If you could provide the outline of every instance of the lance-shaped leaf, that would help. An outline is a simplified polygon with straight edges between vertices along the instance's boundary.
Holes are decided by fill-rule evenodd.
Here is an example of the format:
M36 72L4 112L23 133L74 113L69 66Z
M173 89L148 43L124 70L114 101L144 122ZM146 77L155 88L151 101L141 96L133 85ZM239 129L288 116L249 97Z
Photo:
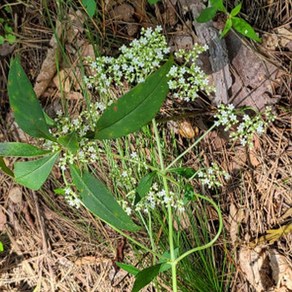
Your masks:
M36 147L29 144L16 142L3 142L5 143L0 143L0 156L21 157L28 157L41 156L50 153L50 151L48 150L44 150Z
M54 164L59 156L59 152L46 156L40 159L31 161L23 162L16 162L14 170L15 178L18 183L23 185L34 190L38 190L43 184L46 180L50 173Z
M120 268L132 275L136 276L140 271L139 269L132 265L119 262L116 262L116 265Z
M136 278L132 291L133 292L138 292L144 287L148 284L159 274L162 263L155 265L147 268L141 271L135 276Z
M135 205L144 197L149 193L151 187L153 182L153 178L155 177L156 173L157 172L153 172L149 173L141 179L141 180L136 190L136 194L134 203Z
M117 202L112 194L102 182L100 181L93 175L86 170L82 175L76 166L71 165L70 169L73 182L79 191L81 196L81 200L85 207L89 209L93 214L97 216L104 221L109 224L116 228L131 231L137 231L139 228L131 219Z
M10 105L14 113L15 119L20 128L28 134L34 137L46 138L47 139L54 140L54 137L50 134L48 126L41 106L39 102L33 89L32 85L21 66L18 58L16 58L11 61L8 79L8 93L9 97Z
M241 34L249 38L258 42L262 41L261 40L250 24L249 24L244 20L240 18L236 17L232 17L232 22L233 28Z
M101 117L97 122L95 136L96 139L111 139L121 137L138 130L143 126L151 121L160 108L167 95L169 88L167 83L169 79L166 76L173 62L172 58L165 63L162 67L148 77L144 82L139 84L119 99L106 109Z
M197 22L202 23L207 22L211 20L215 17L217 10L218 10L217 7L209 7L205 9L201 11L201 13L196 19Z

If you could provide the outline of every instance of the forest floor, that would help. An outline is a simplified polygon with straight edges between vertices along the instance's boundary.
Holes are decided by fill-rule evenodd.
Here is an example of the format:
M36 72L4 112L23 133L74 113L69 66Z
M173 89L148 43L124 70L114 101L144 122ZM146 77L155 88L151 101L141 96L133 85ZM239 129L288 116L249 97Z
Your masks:
M176 140L176 151L181 153L210 127L210 119L214 114L214 107L220 103L233 103L236 107L249 106L261 111L271 104L276 118L263 135L254 137L252 149L230 142L222 130L210 132L201 142L196 150L184 157L184 164L195 169L198 164L198 154L205 165L217 164L230 173L232 178L218 193L204 189L200 190L217 202L223 214L224 232L217 242L212 261L222 278L220 288L214 286L214 291L292 291L292 91L292 5L291 0L243 0L239 16L249 22L262 38L262 42L256 43L231 32L222 40L224 61L215 72L208 52L198 61L213 82L225 81L215 87L221 92L207 97L203 92L195 102L165 102L159 114L159 119L168 121L160 125L167 135L172 132ZM87 15L81 1L37 1L2 0L0 6L0 35L5 36L5 25L10 27L16 39L0 45L0 141L30 141L29 136L22 132L14 121L9 105L7 86L10 58L17 55L21 56L21 63L47 113L56 113L65 98L73 112L77 110L78 104L83 98L78 82L83 74L78 65L83 57L92 56L98 51L103 55L117 55L119 47L139 36L142 27L154 27L160 25L172 51L191 48L194 43L202 41L200 34L202 27L194 21L197 0L163 0L152 6L145 0L100 0L92 18ZM57 167L40 191L32 191L20 186L7 176L0 172L0 240L4 246L4 251L0 253L0 291L129 291L134 279L121 270L114 276L116 269L115 263L121 248L134 263L138 263L137 253L122 237L92 215L85 208L75 209L69 206L62 196L55 194L54 189L60 187L60 173ZM216 234L216 215L210 207L207 213L210 234ZM208 24L216 31L222 28L223 15L218 15ZM167 280L160 282L162 291L172 291ZM229 12L238 1L225 1ZM188 291L211 291L210 288L193 288ZM110 185L107 174L103 174L104 181ZM6 159L10 167L16 159ZM224 258L225 268L219 266ZM146 291L155 291L152 285ZM140 147L133 142L133 149Z

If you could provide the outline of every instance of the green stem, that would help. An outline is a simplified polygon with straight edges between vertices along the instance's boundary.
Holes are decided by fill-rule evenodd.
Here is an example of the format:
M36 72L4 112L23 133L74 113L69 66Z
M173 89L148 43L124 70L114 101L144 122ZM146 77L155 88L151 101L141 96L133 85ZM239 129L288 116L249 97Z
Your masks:
M222 215L220 209L214 201L202 195L198 194L195 194L199 197L209 202L215 209L218 215L219 219L219 227L217 232L215 236L211 241L206 244L192 249L186 252L180 256L175 260L175 264L176 264L183 259L189 255L193 253L210 247L216 242L222 231L223 227L223 222Z
M168 203L167 206L168 218L169 238L170 256L170 260L172 272L172 288L173 292L177 292L177 284L176 265L176 261L174 249L173 232L173 219L172 208L170 203ZM165 169L163 157L162 152L159 135L156 122L154 118L152 122L154 130L156 143L157 145L158 152L161 171L161 173L165 173ZM163 174L162 178L164 187L167 196L169 193L168 186L166 177Z
M164 169L165 173L167 171L178 161L193 148L209 133L217 126L214 125L211 127L199 138L189 147L174 160Z

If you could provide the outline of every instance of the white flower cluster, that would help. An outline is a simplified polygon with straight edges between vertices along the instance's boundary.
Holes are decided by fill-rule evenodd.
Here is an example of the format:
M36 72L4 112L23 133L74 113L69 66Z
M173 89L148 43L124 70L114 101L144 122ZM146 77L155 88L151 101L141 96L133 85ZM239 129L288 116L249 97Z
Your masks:
M143 211L143 212L147 214L152 210L153 210L157 207L163 207L161 206L167 207L169 203L173 208L179 212L183 212L185 209L184 205L185 205L184 201L176 196L173 192L166 193L165 189L159 190L157 183L154 183L151 188L147 195L144 197L135 205L134 204L130 206L128 202L124 200L121 204L124 209L127 213L129 215L131 214L133 210L137 212ZM133 200L134 202L134 198L132 198Z
M195 44L191 51L180 50L174 54L176 57L185 61L181 66L176 64L172 66L167 76L171 78L168 82L169 88L174 92L173 95L175 98L179 98L188 101L193 101L198 96L197 93L199 91L206 91L207 94L214 91L214 87L210 86L208 80L207 76L200 68L196 63L196 61L199 55L200 54L208 49L208 47Z
M143 82L146 78L150 74L159 67L162 61L166 60L166 56L170 51L165 38L161 33L162 29L161 26L157 26L154 31L151 27L146 29L142 28L140 39L134 39L127 48L124 44L120 49L121 54L116 58L105 56L98 57L94 60L87 58L87 60L93 75L84 78L85 83L89 89L94 88L101 96L109 94L111 85L122 85L123 80L130 83L135 84Z
M71 186L66 186L64 190L65 194L65 199L68 203L70 206L78 208L80 207L81 203L80 199L79 199L77 194L69 187Z
M220 181L219 182L219 177L221 177L223 176L225 180L229 180L230 179L230 175L225 171L222 169L220 169L218 165L212 162L211 167L204 169L200 170L197 174L198 177L200 181L203 185L207 185L209 189L210 188L221 187L222 185Z
M82 111L79 116L71 120L68 117L64 117L61 111L57 111L57 118L55 118L56 126L56 130L52 134L57 138L71 133L76 132L79 138L79 148L77 153L72 153L68 150L64 151L58 161L58 165L62 171L66 170L69 164L80 162L85 164L92 163L96 162L98 158L98 153L99 149L96 141L92 141L86 138L85 136L88 131L94 131L95 125L101 114L105 108L105 104L97 102L90 105L90 109ZM44 147L53 151L58 151L60 148L60 144L50 141L45 141Z
M133 84L141 83L153 72L160 66L161 62L166 60L170 51L165 38L161 33L162 29L159 25L154 31L151 27L146 29L142 28L141 37L132 41L127 48L124 44L120 49L121 54L116 58L105 56L97 57L95 60L87 59L89 65L93 75L84 78L85 83L89 89L93 88L102 96L110 95L112 85L122 85L124 81ZM169 79L168 86L173 92L173 96L187 101L193 100L197 97L197 93L200 89L208 94L214 91L214 87L210 86L208 80L207 75L200 69L196 63L199 54L207 50L209 47L195 44L191 51L181 50L175 53L176 57L184 61L182 65L174 64L168 74Z
M232 141L239 140L242 146L248 145L249 147L253 147L253 137L256 132L259 135L263 134L267 125L271 122L275 120L275 117L272 113L271 107L267 107L263 114L259 113L252 117L244 113L241 118L238 112L232 104L227 105L221 104L218 108L218 113L214 116L217 120L215 123L216 127L221 125L225 127L225 131L227 131L233 127L237 128L229 134ZM264 121L263 116L266 116Z

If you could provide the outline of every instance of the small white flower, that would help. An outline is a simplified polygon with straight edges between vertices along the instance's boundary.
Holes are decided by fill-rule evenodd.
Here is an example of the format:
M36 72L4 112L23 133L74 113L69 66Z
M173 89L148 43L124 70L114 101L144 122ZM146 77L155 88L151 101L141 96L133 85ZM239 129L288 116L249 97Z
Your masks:
M130 155L130 156L132 159L136 159L138 156L136 152L132 152Z
M96 151L94 147L92 146L91 145L88 149L89 152L95 152Z
M264 133L264 129L262 124L259 124L257 128L256 127L256 132L260 135Z
M61 110L57 110L56 114L57 114L58 117L62 116L62 114L63 114Z
M128 177L128 175L127 171L123 171L121 175L124 177Z
M235 108L233 104L229 104L227 107L230 111L234 110Z
M131 208L130 207L126 207L125 211L128 216L130 216L132 212Z
M94 153L93 152L90 156L90 158L94 161L97 159L97 155Z
M163 200L164 203L167 204L170 202L171 202L171 197L165 196Z
M244 122L245 121L249 121L250 119L250 117L248 115L244 114L243 117Z
M66 171L66 166L65 165L61 165L60 167L61 171Z
M240 142L242 146L245 146L247 144L247 140L245 138L241 138L243 139L240 139Z
M65 124L62 128L62 133L66 134L67 132L68 134L69 129L70 128L66 125Z
M155 182L152 186L152 188L154 191L158 191L158 184L156 183Z
M173 76L175 76L177 72L177 66L173 65L169 71L168 75Z
M79 120L77 119L73 119L72 123L74 126L78 126L79 124Z
M160 33L162 30L162 26L160 25L158 25L155 30L155 32L156 32Z
M203 48L206 52L209 48L207 44L206 43L204 46L203 44Z

